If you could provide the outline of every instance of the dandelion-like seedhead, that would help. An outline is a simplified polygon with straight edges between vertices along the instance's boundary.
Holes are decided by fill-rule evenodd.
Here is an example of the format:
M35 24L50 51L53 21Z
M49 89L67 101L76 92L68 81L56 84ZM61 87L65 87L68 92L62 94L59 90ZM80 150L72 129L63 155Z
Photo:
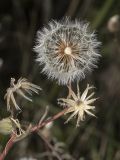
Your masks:
M63 85L73 81L77 79L78 80L84 78L86 73L87 72L92 70L92 68L96 67L96 63L100 55L98 53L98 48L100 44L101 43L97 41L96 36L94 32L90 32L89 25L88 23L84 23L76 20L77 21L71 21L68 19L66 19L60 22L54 21L53 21L49 23L47 27L44 27L42 31L38 31L37 40L37 41L36 45L34 49L37 53L37 60L41 66L42 64L43 66L43 73L45 73L49 78L58 80L58 83Z
M63 105L67 105L68 106L68 110L65 113L65 114L70 113L72 113L66 122L69 122L73 117L77 117L77 122L76 126L78 127L81 120L82 122L85 118L85 114L91 115L92 116L96 116L89 110L94 110L95 108L95 106L91 105L96 99L97 98L92 98L94 94L94 92L93 92L89 95L88 96L88 91L94 87L90 87L88 84L87 87L81 96L80 97L79 87L77 87L77 96L71 89L72 88L69 88L70 90L71 98L66 98L68 99L62 98L60 98L58 102L59 104L65 106Z

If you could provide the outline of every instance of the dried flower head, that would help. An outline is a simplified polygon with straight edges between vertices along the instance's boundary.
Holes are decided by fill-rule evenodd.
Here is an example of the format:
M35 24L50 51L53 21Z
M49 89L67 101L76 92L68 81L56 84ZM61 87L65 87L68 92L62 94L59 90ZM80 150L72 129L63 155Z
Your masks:
M38 94L38 91L42 89L38 86L29 82L28 80L24 78L20 78L16 83L15 85L15 79L13 78L11 78L10 86L7 90L7 92L4 97L7 101L7 110L10 111L13 106L18 110L20 110L20 109L17 103L16 102L14 95L14 93L16 93L23 97L24 98L30 101L32 101L32 99L27 96L24 92L26 92L31 95L32 95L32 92L36 92L34 93ZM10 104L12 101L13 105L11 106Z
M66 98L68 99L62 98L60 98L58 103L62 105L66 105L68 106L68 110L65 113L65 114L73 112L66 122L70 121L72 118L77 116L78 118L77 117L77 122L76 126L78 127L81 120L82 122L85 118L85 113L92 116L96 116L89 110L94 110L95 108L95 106L91 105L96 99L97 98L92 98L94 94L94 92L92 92L88 97L87 95L89 90L93 88L94 87L90 87L88 84L87 87L81 96L80 97L79 87L77 87L77 96L71 89L70 87L69 89L71 94L71 98Z
M101 43L97 41L96 36L94 32L90 32L89 28L89 24L77 21L71 21L67 19L60 22L53 21L48 24L48 27L44 27L43 30L38 32L37 43L34 49L37 53L37 61L41 64L39 65L43 65L43 71L48 77L53 79L57 79L59 84L67 84L72 81L84 78L86 72L91 71L92 68L96 67L96 63L99 56L98 52L97 54L97 49L100 44Z

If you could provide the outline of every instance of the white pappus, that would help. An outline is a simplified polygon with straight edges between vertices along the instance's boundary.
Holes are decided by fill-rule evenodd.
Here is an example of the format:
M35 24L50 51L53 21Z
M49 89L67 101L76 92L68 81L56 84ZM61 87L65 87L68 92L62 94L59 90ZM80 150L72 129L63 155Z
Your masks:
M65 85L74 81L75 80L79 80L85 78L86 73L90 71L94 68L96 67L96 63L100 55L98 52L98 49L101 43L97 41L96 35L95 33L90 31L88 23L84 23L78 20L72 21L67 18L65 19L59 22L55 21L50 22L47 27L44 27L42 31L38 31L37 38L36 46L34 48L35 52L37 52L37 57L36 61L41 65L43 65L43 69L41 70L49 77L47 78L55 79L57 80L59 84Z

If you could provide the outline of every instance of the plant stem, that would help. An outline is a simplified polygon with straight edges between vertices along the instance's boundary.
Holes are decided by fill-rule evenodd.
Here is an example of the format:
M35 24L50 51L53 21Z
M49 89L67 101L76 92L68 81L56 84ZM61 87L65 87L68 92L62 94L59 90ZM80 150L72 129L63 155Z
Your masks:
M92 26L92 28L98 28L101 24L105 18L108 12L112 6L113 4L116 0L106 0L103 6L100 10L101 11L98 11L97 15L94 20Z
M14 143L15 138L16 140L16 135L17 134L13 133L7 143L6 146L3 151L0 155L0 160L4 160L7 154L12 147Z
M31 132L33 132L37 131L44 126L53 121L57 119L63 115L64 115L64 114L67 110L69 108L65 108L65 109L55 115L47 120L44 121L40 124L33 127L32 126Z
M51 122L57 119L63 115L64 115L68 108L65 108L65 109L58 113L52 117L46 120L39 124L32 127L30 131L30 133L37 132L38 130L46 125ZM17 137L15 133L13 133L10 138L6 145L6 146L3 151L0 155L0 160L4 160L7 154L14 144Z

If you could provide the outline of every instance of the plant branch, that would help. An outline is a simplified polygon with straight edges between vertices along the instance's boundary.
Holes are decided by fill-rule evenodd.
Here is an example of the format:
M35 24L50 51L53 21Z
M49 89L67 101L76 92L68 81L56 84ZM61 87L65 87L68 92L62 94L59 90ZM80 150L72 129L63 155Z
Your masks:
M42 123L31 128L31 132L35 132L39 130L39 129L43 127L49 123L57 119L63 115L64 115L68 108L65 108L65 109L58 113L52 117L42 122Z
M60 112L56 114L52 117L34 126L30 129L30 133L36 132L41 128L45 126L49 123L55 120L64 115L68 108L66 108ZM16 141L14 141L18 138L17 137L15 133L13 133L10 138L6 145L5 149L3 151L0 155L0 160L4 160L7 154L12 147Z

